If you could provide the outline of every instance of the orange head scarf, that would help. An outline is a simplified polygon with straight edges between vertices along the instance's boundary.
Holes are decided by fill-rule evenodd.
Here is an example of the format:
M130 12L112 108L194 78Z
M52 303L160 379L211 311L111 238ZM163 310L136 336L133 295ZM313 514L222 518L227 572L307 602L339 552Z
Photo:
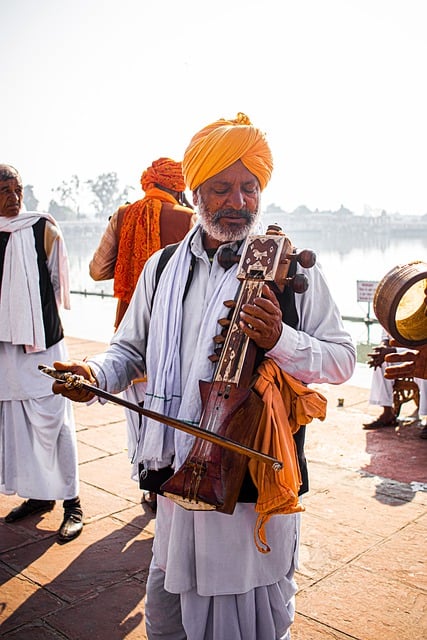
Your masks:
M144 171L141 177L141 185L144 192L152 188L157 184L172 190L180 192L185 191L185 184L182 173L182 162L177 162L169 158L160 158L154 161L151 166Z
M259 129L253 126L246 115L239 112L234 120L221 119L205 127L194 135L184 154L183 163L183 172L186 184L193 191L208 179L240 160L248 170L258 178L262 191L270 180L273 164L272 155L264 133Z

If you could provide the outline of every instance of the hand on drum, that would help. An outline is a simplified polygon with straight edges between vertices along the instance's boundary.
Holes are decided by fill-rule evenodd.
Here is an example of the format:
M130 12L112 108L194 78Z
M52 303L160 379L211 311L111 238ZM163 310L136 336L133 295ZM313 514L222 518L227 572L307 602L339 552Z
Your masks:
M427 379L427 344L421 346L417 349L401 352L389 354L385 356L385 361L387 365L383 376L387 379L392 379L404 377L415 377ZM403 347L397 341L391 340L392 347Z
M96 380L93 375L92 371L89 366L83 361L65 361L67 362L54 361L53 366L57 371L64 372L70 372L76 375L81 376L91 384L96 384ZM66 383L55 380L52 386L52 390L54 394L60 394L76 402L87 402L93 399L96 395L85 389L80 389L66 386Z
M372 352L367 354L369 359L368 359L367 363L369 367L373 367L375 369L383 364L386 355L395 352L395 348L384 344L382 344L375 347Z

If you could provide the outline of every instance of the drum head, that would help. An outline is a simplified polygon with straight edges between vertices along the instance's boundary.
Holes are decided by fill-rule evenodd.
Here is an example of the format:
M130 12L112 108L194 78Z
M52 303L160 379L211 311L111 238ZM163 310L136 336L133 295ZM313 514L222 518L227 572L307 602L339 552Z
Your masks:
M427 310L426 306L427 284L427 262L416 261L405 265L397 266L387 273L378 285L374 297L373 304L374 312L380 323L393 338L406 347L413 348L427 343Z

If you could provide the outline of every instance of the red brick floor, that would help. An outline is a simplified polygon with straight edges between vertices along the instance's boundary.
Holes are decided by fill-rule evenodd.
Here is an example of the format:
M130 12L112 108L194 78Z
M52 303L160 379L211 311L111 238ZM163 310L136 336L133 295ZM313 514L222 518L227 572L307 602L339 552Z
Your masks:
M292 640L425 640L427 636L427 576L425 560L427 533L427 441L419 439L420 425L409 418L414 408L407 404L402 411L403 422L399 430L362 431L362 423L377 415L379 409L368 405L368 389L348 384L340 386L318 385L328 400L328 413L325 422L315 421L308 426L307 447L311 486L309 494L305 497L300 554L296 618L292 633ZM81 536L66 545L58 545L56 533L61 521L62 509L59 502L52 512L8 526L3 519L10 509L22 501L18 496L0 496L0 636L16 640L145 640L144 595L155 522L151 511L140 504L140 490L131 479L126 447L126 431L123 409L116 405L101 406L97 403L90 406L75 404L80 463L81 491L85 525ZM69 338L70 357L80 357L102 350L102 344ZM344 407L338 407L338 398L344 399Z

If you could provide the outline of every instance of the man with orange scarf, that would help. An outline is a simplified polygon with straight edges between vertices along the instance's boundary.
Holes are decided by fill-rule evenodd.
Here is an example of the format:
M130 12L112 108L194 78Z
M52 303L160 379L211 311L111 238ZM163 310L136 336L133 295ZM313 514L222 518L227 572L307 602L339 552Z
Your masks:
M117 328L128 306L140 274L148 258L158 249L180 241L194 224L194 214L185 196L185 184L182 172L182 163L168 158L158 158L142 174L140 183L146 196L132 204L123 205L113 214L89 265L90 276L96 281L106 280L114 278L114 295L118 300L114 328Z
M225 249L240 255L247 235L259 232L261 209L260 197L271 176L273 160L266 136L241 112L235 119L215 121L202 129L191 140L183 157L183 173L200 216L197 225L185 236L156 283L156 272L162 252L157 252L146 263L127 312L107 351L82 362L54 362L58 370L71 370L105 390L118 394L134 376L147 374L147 388L144 405L147 409L197 426L203 413L198 381L212 381L216 367L211 358L215 336L219 334L229 311L223 302L234 299L239 289L238 264L221 261ZM288 640L295 609L295 570L297 563L301 507L295 494L286 506L282 493L259 468L252 469L246 485L244 481L233 514L185 508L171 497L159 494L153 553L147 584L145 610L147 637L195 640ZM357 354L319 266L306 269L298 264L297 272L306 274L309 286L299 297L285 288L287 304L282 306L271 288L264 283L261 295L240 309L239 329L254 342L263 361L257 371L260 378L255 389L272 414L261 417L272 447L289 453L294 465L296 491L307 491L305 472L299 479L298 465L305 467L303 425L325 414L321 399L306 386L312 383L342 384L352 375ZM169 466L174 472L184 464L194 443L194 436L144 417L138 447L138 458L146 475L162 472ZM82 402L94 398L93 392L68 388L55 381L52 390Z

